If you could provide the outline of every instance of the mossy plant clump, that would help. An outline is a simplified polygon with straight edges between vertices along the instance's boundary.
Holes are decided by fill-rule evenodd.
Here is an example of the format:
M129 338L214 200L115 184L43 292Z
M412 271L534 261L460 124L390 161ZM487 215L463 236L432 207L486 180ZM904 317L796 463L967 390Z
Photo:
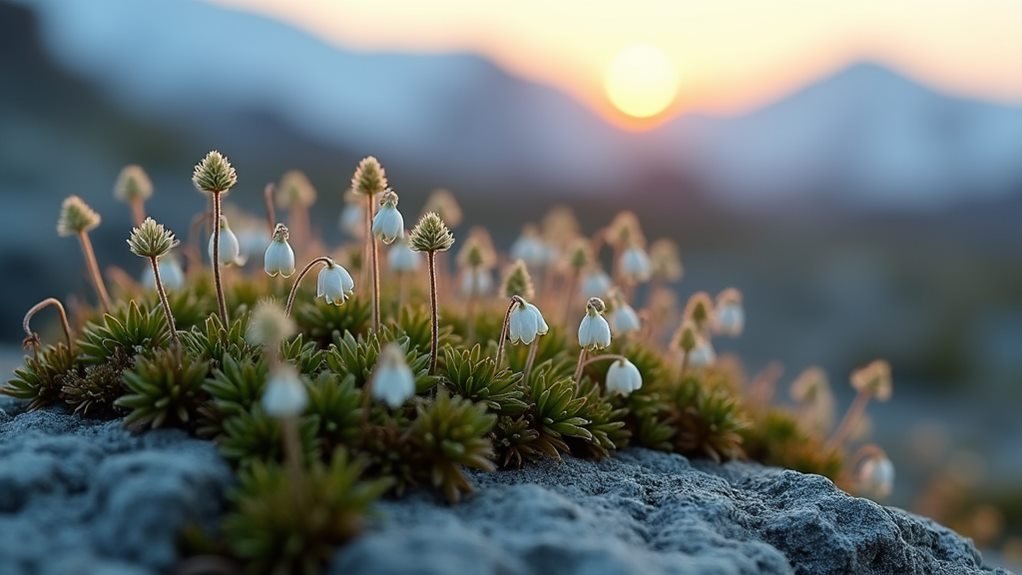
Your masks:
M485 230L475 228L460 262L462 282L439 256L458 239L440 213L427 211L406 239L392 224L403 220L380 163L370 158L361 163L353 182L379 220L367 219L361 242L329 251L353 255L344 262L320 253L297 253L305 268L294 269L289 243L270 212L263 231L269 243L261 269L258 253L238 253L238 243L221 212L222 199L238 176L222 154L210 153L195 169L195 185L212 196L214 212L202 218L218 225L208 247L217 265L203 264L196 246L187 246L189 267L181 270L173 233L149 218L124 231L132 251L148 260L140 283L121 270L109 274L114 290L107 296L104 277L93 274L97 306L78 306L70 323L60 302L49 297L29 311L24 324L28 357L1 392L26 401L28 409L64 405L83 417L118 418L136 431L173 426L215 443L240 476L215 550L257 572L316 572L335 546L355 537L378 496L398 497L411 488L433 489L452 504L473 491L465 469L485 471L524 466L543 458L606 458L631 444L716 461L746 459L824 474L854 488L857 483L848 448L861 441L866 403L890 397L890 372L885 363L874 363L853 375L858 397L837 427L827 380L814 371L795 381L789 408L770 404L776 383L767 375L747 380L733 358L717 357L713 338L738 336L745 322L739 293L729 288L715 301L706 293L695 294L682 314L670 309L667 285L681 277L676 248L645 253L645 235L630 212L589 240L563 211L516 243L514 263L499 271ZM65 341L45 346L28 325L33 315L50 305L60 311ZM893 469L874 445L864 452L872 488L889 486ZM428 266L390 266L391 258L377 256L377 238L405 259L422 251ZM299 250L325 249L300 216L291 222ZM81 200L73 199L62 217L61 230L83 235L100 220L70 223ZM614 256L609 276L598 267L604 249ZM637 284L652 282L647 302L634 298ZM302 196L302 209L315 200L315 194ZM96 255L87 250L90 271Z

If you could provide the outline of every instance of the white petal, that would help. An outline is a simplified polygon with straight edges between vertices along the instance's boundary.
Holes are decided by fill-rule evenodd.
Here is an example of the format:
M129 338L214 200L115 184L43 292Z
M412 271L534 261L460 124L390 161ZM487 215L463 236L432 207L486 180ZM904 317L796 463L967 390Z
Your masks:
M530 303L526 303L526 308L536 316L537 324L537 335L544 335L548 333L549 327L538 307Z
M267 248L264 255L264 269L266 273L272 277L279 274L285 277L291 276L295 270L295 258L293 250L287 242L277 241L273 240Z
M272 417L292 417L300 415L305 409L308 403L308 396L305 387L297 373L294 369L285 367L272 374L261 399L261 404L265 412Z

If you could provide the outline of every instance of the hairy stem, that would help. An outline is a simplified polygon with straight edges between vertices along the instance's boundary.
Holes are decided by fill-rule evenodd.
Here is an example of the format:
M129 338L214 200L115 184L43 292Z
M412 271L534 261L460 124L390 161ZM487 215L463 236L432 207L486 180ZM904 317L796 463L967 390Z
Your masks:
M290 317L296 295L301 282L317 263L332 264L333 260L326 256L320 256L309 262L296 277L288 296L285 308L285 315Z
M72 339L71 330L65 309L59 300L51 297L43 300L31 307L26 314L23 320L23 329L25 332L28 340L33 340L38 341L36 334L30 330L30 322L34 315L49 305L56 308L58 312L68 348L69 350L72 345Z
M466 303L466 315L467 321L466 332L466 341L470 343L475 342L476 322L476 303L477 299L475 291L475 286L473 281L470 293L468 296Z
M131 201L130 205L132 212L133 219L135 227L141 226L146 216L143 201L140 197Z
M437 363L438 343L438 313L437 292L435 252L430 250L427 254L427 264L429 276L430 288L431 326L431 340L429 372L432 375L435 371Z
M580 351L579 357L577 361L576 369L574 373L573 377L576 387L578 387L580 378L584 367L587 354L587 350L583 347Z
M276 214L273 200L274 184L268 182L264 188L263 195L264 204L266 215L269 234L272 238L276 225Z
M523 374L523 381L527 386L530 376L536 357L538 350L538 339L531 343Z
M505 342L508 336L510 316L516 305L523 301L519 296L515 295L510 298L510 302L505 313L500 334L497 353L495 362L498 370L502 362L505 345Z
M165 314L173 343L177 348L181 345L176 328L176 324L169 302L161 277L157 257L149 257L159 298Z
M627 357L619 354L603 354L589 358L588 358L583 362L581 367L584 368L589 365L596 362L608 360L616 360L629 361Z
M228 318L226 302L221 274L220 257L220 243L221 227L220 223L221 217L221 198L219 192L213 192L213 246L212 263L214 278L214 285L217 293L218 311L225 330L228 325Z
M303 459L302 447L297 417L286 417L281 420L285 461L291 480L291 486L293 490L293 494L297 499L302 496L301 486L303 481Z
M378 241L375 234L370 233L368 237L370 244L370 248L372 283L373 315L373 326L374 332L378 332L380 328L380 283L379 256ZM372 198L370 198L370 220L372 217L372 213L374 209ZM435 298L435 277L432 284Z
M88 270L101 304L105 312L110 312L110 302L108 293L97 262L90 238L87 232L83 231L78 235L85 259Z
M871 397L869 393L860 390L833 435L827 443L831 447L839 447L851 432L863 415Z

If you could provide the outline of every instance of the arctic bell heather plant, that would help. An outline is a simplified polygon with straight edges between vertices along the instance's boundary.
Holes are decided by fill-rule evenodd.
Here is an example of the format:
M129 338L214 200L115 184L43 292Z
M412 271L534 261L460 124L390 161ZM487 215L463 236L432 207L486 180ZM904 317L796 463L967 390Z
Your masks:
M632 445L718 460L742 457L829 476L842 485L880 498L893 488L894 464L875 446L859 447L856 433L869 401L886 401L891 395L890 367L882 360L857 371L850 382L859 395L834 429L834 398L822 370L807 370L790 386L794 409L770 405L768 394L755 395L733 359L717 358L714 337L739 337L747 321L740 292L729 287L714 300L705 291L694 294L678 319L678 297L670 285L683 275L677 245L664 238L647 245L637 216L627 211L587 237L569 207L556 207L500 254L485 227L471 227L456 257L459 280L438 290L438 256L454 247L453 228L465 217L450 191L436 192L417 224L409 232L379 160L366 156L354 172L341 221L347 240L335 247L312 235L307 212L317 196L307 178L294 170L250 198L265 209L265 218L232 210L233 234L221 201L239 180L227 157L211 151L193 169L192 183L210 199L210 209L193 220L193 238L205 223L213 228L208 247L211 271L202 269L201 244L186 246L186 271L174 254L175 235L143 210L153 190L141 167L125 167L116 186L117 197L132 206L131 220L118 221L132 253L147 261L144 290L121 270L109 269L117 298L111 298L88 237L101 216L74 195L62 205L57 233L79 238L98 305L67 310L57 298L44 298L24 316L26 362L1 391L37 409L63 404L82 417L119 418L132 429L174 427L216 444L240 477L222 528L210 534L210 547L254 571L317 572L337 547L355 536L377 497L398 496L413 488L433 489L453 503L473 489L466 468L484 472L564 456L600 458ZM55 309L64 337L45 344L31 326L46 308ZM429 278L425 290L406 289L424 259ZM387 282L381 282L378 241L386 245ZM290 227L276 222L276 207L288 211ZM263 269L243 263L261 253ZM363 274L358 290L349 268ZM394 312L381 320L381 303ZM303 281L315 270L316 286ZM229 287L221 275L231 265Z

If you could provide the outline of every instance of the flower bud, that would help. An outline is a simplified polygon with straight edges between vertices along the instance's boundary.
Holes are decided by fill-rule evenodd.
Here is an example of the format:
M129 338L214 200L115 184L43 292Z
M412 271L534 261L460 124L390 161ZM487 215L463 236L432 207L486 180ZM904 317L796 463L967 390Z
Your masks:
M101 221L100 215L89 207L80 197L73 195L66 198L63 202L57 226L57 232L59 236L69 236L87 232L97 227Z
M453 193L449 190L441 188L433 191L427 200L423 208L423 213L433 212L437 213L444 222L451 227L455 227L459 226L462 220L462 210Z
M424 252L448 251L455 242L454 236L436 212L427 212L420 220L410 233L410 246L415 251Z
M167 255L173 247L177 246L179 242L175 238L174 234L150 217L145 219L141 225L133 229L127 242L132 253L141 257L154 258L161 258Z
M519 259L515 261L507 271L506 271L502 285L502 295L507 298L514 296L519 296L527 300L534 297L534 286L525 261Z
M194 167L192 179L195 186L199 191L216 194L227 192L236 185L237 181L236 171L227 158L217 151L213 149Z
M151 181L143 168L137 165L127 165L121 170L116 181L114 189L114 194L117 199L128 204L138 201L144 201L151 197L153 191L153 187Z
M891 398L892 391L892 381L890 364L884 360L875 360L866 366L854 371L851 377L851 384L857 391L868 394L877 400L883 402Z

